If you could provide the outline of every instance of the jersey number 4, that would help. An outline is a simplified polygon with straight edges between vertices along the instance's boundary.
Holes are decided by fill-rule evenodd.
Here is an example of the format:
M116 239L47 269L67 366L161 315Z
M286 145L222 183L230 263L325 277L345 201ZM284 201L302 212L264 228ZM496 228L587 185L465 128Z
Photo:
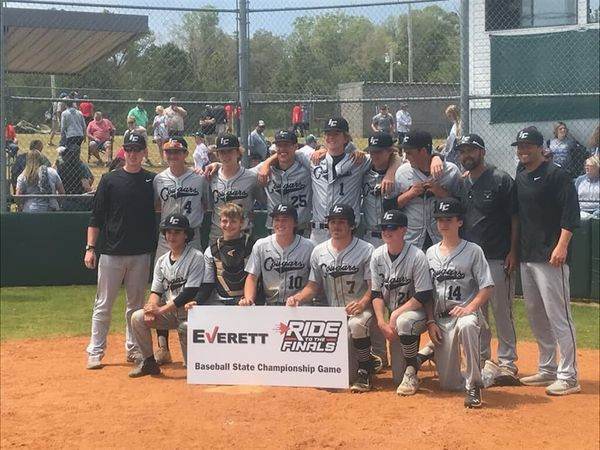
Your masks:
M461 301L462 297L461 293L460 286L454 286L454 288L451 284L447 289L447 294L446 296L448 300L454 300Z

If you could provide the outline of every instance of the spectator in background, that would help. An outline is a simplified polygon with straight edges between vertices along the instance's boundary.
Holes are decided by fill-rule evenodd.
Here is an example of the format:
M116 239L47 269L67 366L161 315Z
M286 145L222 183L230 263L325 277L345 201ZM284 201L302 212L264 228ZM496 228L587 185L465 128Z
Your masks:
M117 169L122 168L125 164L125 151L123 147L121 147L117 152L117 153L114 159L113 159L108 167L108 171L111 172Z
M302 108L300 104L295 104L292 109L292 123L293 129L295 133L300 133L302 137L304 137L303 124L303 119Z
M554 139L550 140L547 144L549 152L553 155L553 162L560 166L574 178L582 174L584 161L588 155L584 147L580 144L569 134L569 130L564 122L556 122L554 126Z
M66 152L71 153L79 159L81 145L85 138L87 125L86 124L82 113L76 107L76 102L71 102L66 110L61 114L61 145L66 147Z
M55 169L45 165L45 160L40 151L34 148L26 154L26 164L22 173L17 177L16 190L16 195L37 194L64 194L64 190L61 179ZM25 199L22 209L23 212L38 212L55 211L59 209L57 200L53 198L34 197Z
M108 165L112 159L112 142L115 131L115 127L110 120L103 118L102 111L96 111L94 114L94 118L87 126L87 135L89 142L87 162L89 164L91 155L97 159L98 165L104 165L99 153L108 150Z
M133 116L129 116L127 120L127 129L124 134L124 141L128 141L128 136L134 133L141 135L144 139L144 143L148 142L147 141L147 131L144 127L137 125L135 118ZM149 157L147 149L146 149L144 157L145 162L148 166L152 167L154 166Z
M153 120L153 139L157 146L158 152L160 156L161 162L161 166L165 166L164 158L163 153L163 144L169 140L169 135L167 127L167 119L164 113L164 109L161 105L157 105L155 109L156 114Z
M404 102L400 104L400 108L396 114L396 127L398 138L399 145L401 144L404 137L410 130L410 128L412 125L412 119L410 114L407 109L408 105Z
M600 156L600 123L595 129L589 139L588 144L588 151L590 156Z
M304 153L307 152L311 152L316 149L319 145L317 140L315 136L311 134L309 134L305 139L305 145L298 150Z
M148 116L147 111L143 108L144 98L137 98L137 106L133 108L128 112L127 116L128 118L133 117L136 125L145 129L147 128L148 120Z
M193 155L194 165L196 170L200 170L204 171L205 167L210 163L209 150L205 142L205 137L202 131L198 131L194 134L196 145Z
M184 120L187 115L187 111L181 107L177 105L177 99L174 97L170 97L170 106L166 108L164 112L166 117L167 129L170 137L183 136L184 130Z
M264 161L269 153L269 147L270 145L264 135L264 131L266 126L265 122L263 120L259 120L256 127L250 134L248 138L248 154L251 159L260 159L260 161Z
M600 218L600 182L599 178L600 170L600 158L597 156L592 156L586 160L584 166L585 174L578 177L575 181L575 186L577 191L582 219L593 217Z
M88 165L78 158L74 158L72 154L66 153L59 147L58 157L56 161L56 170L62 181L65 194L78 195L91 192L94 178ZM91 197L87 199L79 198L66 198L61 201L62 209L66 211L86 211L91 209L93 198Z
M303 103L301 107L302 111L302 125L303 135L309 131L310 127L310 109L309 105Z
M52 103L52 124L51 131L48 144L50 146L54 146L53 139L56 134L60 133L61 125L61 117L62 113L67 109L67 104L63 101L57 101ZM59 97L61 99L66 99L68 93L62 92Z
M79 109L83 115L85 121L87 126L94 118L94 105L93 103L88 101L88 97L87 95L83 95L83 100L85 101L80 102L79 107Z
M16 158L19 149L17 137L15 127L11 124L6 121L5 132L5 137L4 148L8 157L11 158Z
M457 147L458 142L462 136L462 124L460 112L460 109L457 105L453 104L447 107L445 111L446 117L453 123L443 148L438 146L437 150L441 152L444 157L445 161L451 162L455 164L461 169Z
M204 134L205 138L209 145L214 144L216 133L216 120L214 116L213 108L207 104L203 112L199 121L200 131Z
M22 173L25 168L26 164L27 153L23 153L17 156L11 168L11 183L14 191L16 194L16 188L17 180L18 176ZM36 150L40 152L42 160L42 164L47 167L51 167L52 165L48 158L42 154L43 144L41 140L34 140L30 142L29 150L31 151Z
M224 107L225 114L226 118L226 133L234 133L234 126L236 115L236 107L234 102L230 100Z
M216 130L216 134L219 135L226 133L227 127L227 118L224 106L220 105L216 105L213 109L213 116L215 120Z
M389 112L388 106L384 104L379 107L379 113L375 115L372 119L371 127L373 132L382 131L393 135L395 131L395 121L393 116Z

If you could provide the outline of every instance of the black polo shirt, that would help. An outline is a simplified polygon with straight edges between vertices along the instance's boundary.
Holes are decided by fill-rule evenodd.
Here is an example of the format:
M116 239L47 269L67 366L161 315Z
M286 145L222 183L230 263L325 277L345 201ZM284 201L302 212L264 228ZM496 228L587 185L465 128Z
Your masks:
M156 174L143 169L136 173L130 173L121 168L104 175L101 179L94 197L94 204L89 224L90 227L100 228L102 246L99 253L111 255L136 255L153 252L157 244L157 233L154 209L154 198L153 181Z
M577 193L570 175L560 167L552 163L543 162L538 168L531 172L524 170L518 173L516 177L516 194L515 211L517 211L520 223L520 260L524 262L548 262L560 236L561 229L572 231L580 225L580 212Z
M504 259L510 250L511 240L511 217L514 211L512 203L514 199L514 181L507 173L491 165L486 165L486 170L473 183L467 178L461 180L461 199L465 208L463 231L464 238L481 246L487 259Z

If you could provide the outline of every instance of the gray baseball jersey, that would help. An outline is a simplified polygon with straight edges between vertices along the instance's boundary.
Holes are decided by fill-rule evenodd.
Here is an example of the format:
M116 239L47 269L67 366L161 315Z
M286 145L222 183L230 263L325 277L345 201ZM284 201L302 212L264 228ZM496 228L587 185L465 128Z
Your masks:
M300 291L307 283L310 271L310 258L314 248L314 244L306 238L296 235L294 240L290 246L283 248L276 242L275 234L270 236L257 240L245 268L246 272L261 278L267 304L285 304L286 299Z
M427 259L423 251L411 244L406 243L403 249L393 262L390 258L387 243L374 250L370 263L372 284L371 289L382 293L384 302L390 311L395 310L411 298L418 292L433 290Z
M251 231L252 227L252 223L251 218L255 200L261 189L259 185L256 172L240 167L236 175L229 179L223 178L221 167L215 176L210 180L210 191L209 200L212 211L213 211L211 224L210 237L211 242L222 235L220 227L220 214L219 209L226 203L230 202L238 204L243 208L245 216L244 223L242 229Z
M448 255L442 256L440 252L440 243L436 244L429 248L426 254L429 265L435 293L435 312L437 316L449 312L454 306L465 306L469 304L481 289L494 285L489 266L482 249L478 245L462 239L458 246Z
M171 252L166 253L157 260L155 265L151 291L165 296L167 301L175 298L186 287L200 287L203 281L205 272L205 263L203 253L188 245L187 245L184 251L177 261L171 263L170 258Z
M314 165L310 162L309 153L296 152L297 160L311 171L313 200L312 209L312 223L325 223L325 218L330 208L337 204L344 203L353 207L355 214L357 225L360 221L362 185L365 173L370 169L371 161L368 155L360 165L356 166L349 153L345 153L334 168L334 160L328 153L318 165Z
M298 224L300 228L311 221L312 201L311 175L309 170L296 160L286 171L282 170L274 165L271 169L271 176L267 185L264 189L267 200L267 207L268 213L271 213L276 205L285 203L291 204L296 208L298 215ZM266 224L267 228L272 228L272 218L268 215Z
M196 228L201 226L203 221L208 194L208 183L205 177L196 173L190 169L185 172L182 176L178 177L174 176L169 168L156 175L153 182L154 186L155 197L161 200L161 221L166 217L171 214L177 213L185 215L188 219L191 228Z
M360 300L369 288L367 282L371 280L370 261L371 255L374 249L372 245L354 236L349 245L342 251L338 253L331 245L331 238L315 247L310 259L311 269L309 279L323 288L328 305L342 307L354 301Z
M434 244L441 240L433 213L433 207L435 199L434 195L430 193L427 193L414 199L404 206L403 211L407 216L408 220L408 227L405 239L408 242L422 249L427 233ZM407 191L414 183L419 182L430 181L431 177L425 174L418 169L412 167L408 162L398 168L395 177L395 194L399 195ZM459 191L459 180L460 172L456 165L445 161L443 174L439 181L441 186L448 191L450 196L455 196Z

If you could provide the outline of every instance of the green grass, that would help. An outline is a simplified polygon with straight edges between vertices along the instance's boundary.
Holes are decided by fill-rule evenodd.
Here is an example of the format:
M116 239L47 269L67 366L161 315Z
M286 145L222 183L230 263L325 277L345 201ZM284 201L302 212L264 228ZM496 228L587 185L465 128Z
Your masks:
M0 340L86 335L90 332L91 313L95 295L95 286L60 286L56 287L21 287L0 289ZM600 349L600 322L598 304L574 303L572 309L576 325L578 347ZM523 301L519 299L515 303L514 314L518 339L530 341L534 340L525 314ZM113 320L111 326L112 332L124 332L124 294L122 290L113 310Z

